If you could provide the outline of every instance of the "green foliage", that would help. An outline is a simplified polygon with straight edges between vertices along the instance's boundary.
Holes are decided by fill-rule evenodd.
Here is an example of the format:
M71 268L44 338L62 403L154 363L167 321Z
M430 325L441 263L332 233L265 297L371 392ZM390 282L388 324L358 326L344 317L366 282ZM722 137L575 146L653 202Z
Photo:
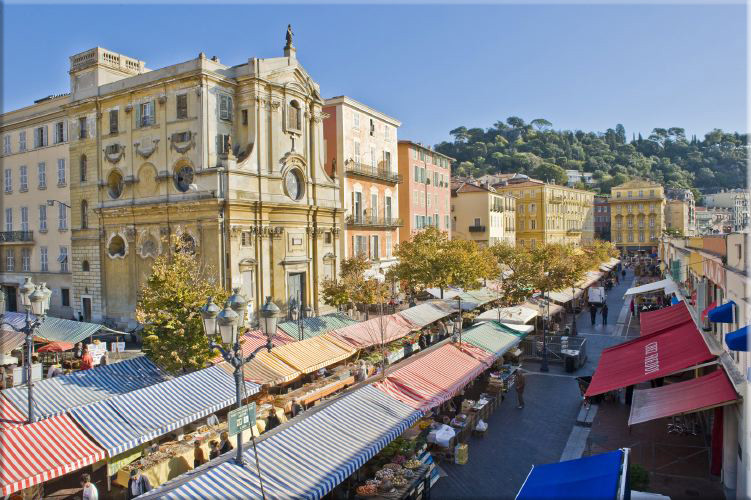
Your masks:
M202 368L211 356L207 340L204 334L199 308L204 305L208 296L214 297L215 303L222 307L229 294L219 286L211 269L202 266L197 255L186 251L177 241L177 252L157 257L152 268L152 273L140 290L136 310L136 319L144 325L144 350L150 359L167 370L173 372L185 372Z
M321 292L325 304L338 308L350 304L363 304L367 305L379 303L387 299L389 290L387 285L375 279L366 279L364 273L370 268L370 264L364 256L356 256L342 261L338 279L323 280Z
M700 189L709 193L722 188L735 188L746 185L747 134L729 133L716 129L706 134L703 139L687 138L683 129L678 127L657 128L645 139L640 135L628 143L625 128L619 124L603 133L562 130L553 130L550 122L539 118L527 123L519 117L510 117L504 121L498 121L487 129L459 127L451 131L454 141L438 144L435 149L456 159L453 173L459 175L475 175L518 172L542 179L554 179L560 184L566 183L564 169L573 169L593 173L601 192L608 193L611 187L633 178L646 178L670 187Z
M629 484L632 490L639 491L647 491L650 481L649 472L642 465L631 462L629 465L628 475L629 473Z

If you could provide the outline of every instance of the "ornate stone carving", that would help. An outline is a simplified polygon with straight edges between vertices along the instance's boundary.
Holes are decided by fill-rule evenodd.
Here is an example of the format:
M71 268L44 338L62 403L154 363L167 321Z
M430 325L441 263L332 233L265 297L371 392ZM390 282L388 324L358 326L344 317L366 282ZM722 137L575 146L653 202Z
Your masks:
M108 257L113 260L120 259L125 259L128 253L129 247L127 239L123 234L116 232L112 232L107 239L106 253Z
M332 233L334 237L339 237L341 229L339 228L332 228Z
M156 258L161 252L161 243L160 238L156 236L149 230L140 230L137 246L137 252L140 257L144 259L151 258Z
M129 103L129 104L126 105L124 109L127 114L131 113L133 109L133 105Z
M164 105L167 101L167 97L166 95L162 95L158 97L158 101L160 105Z
M330 114L322 112L316 112L318 113L313 113L313 120L317 123L321 122L321 121L330 117Z
M326 229L321 227L318 227L314 225L315 226L310 226L306 228L306 232L310 237L317 238L321 236L325 233Z
M142 141L138 141L133 143L135 150L136 154L140 156L145 159L149 158L156 150L160 139L152 139L148 137L144 137Z
M125 226L127 227L123 227L120 231L120 234L124 236L128 241L132 241L134 240L136 235L136 231L135 227L129 226Z
M112 144L103 149L105 159L110 163L115 164L119 162L124 156L125 152L125 146L118 144Z
M188 131L189 132L178 133L174 133L169 137L170 143L170 148L182 154L195 147L195 139L196 133ZM186 142L186 133L189 138Z

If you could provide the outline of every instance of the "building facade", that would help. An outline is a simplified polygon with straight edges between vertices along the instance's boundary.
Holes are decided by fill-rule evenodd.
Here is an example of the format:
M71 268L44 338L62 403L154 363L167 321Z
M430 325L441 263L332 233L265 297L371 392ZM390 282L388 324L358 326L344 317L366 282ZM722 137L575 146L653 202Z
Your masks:
M1 256L0 278L8 311L22 311L18 289L27 275L37 284L45 283L51 291L50 315L65 318L73 318L72 297L70 207L70 168L68 150L68 127L65 108L69 101L68 95L40 99L30 106L3 114L0 120L0 132L3 142L0 170L2 174L3 191L0 200L0 211L3 226L0 235L0 252Z
M611 221L609 196L605 195L595 195L594 200L594 226L595 238L604 241L611 241Z
M453 159L418 143L401 139L398 143L398 156L399 172L403 181L399 193L399 214L402 224L399 237L401 242L409 240L414 233L426 227L432 226L451 234L450 207L450 169Z
M649 181L639 180L633 180L611 188L610 204L611 208L611 232L612 240L616 246L624 254L638 252L656 253L659 239L665 227L664 219L665 203L664 189L661 185Z
M70 57L71 98L67 111L70 135L72 231L73 306L84 318L133 325L138 289L148 277L155 257L178 250L195 252L225 288L239 287L249 302L249 312L252 316L268 295L284 310L300 301L323 313L327 308L319 301L319 283L337 272L341 233L339 187L324 171L323 103L319 87L296 59L295 48L288 43L281 58L255 59L231 67L201 53L197 58L153 71L146 69L143 62L98 47Z
M684 202L687 205L688 215L686 223L686 231L684 234L687 236L693 236L696 231L696 204L694 194L690 189L674 188L669 188L665 190L667 200L670 201L675 200Z
M733 210L726 208L709 208L701 206L696 207L696 231L697 235L706 235L713 234L728 233L732 231L733 223L732 224Z
M373 264L373 271L382 272L395 262L393 252L399 241L399 228L402 222L399 216L399 185L402 179L399 174L397 148L397 132L400 122L346 96L326 99L323 109L325 115L323 123L326 152L326 172L339 183L341 197L340 202L344 211L342 225L346 233L340 240L340 254L344 259L360 254L366 256Z
M520 183L511 181L494 186L497 192L516 197L516 235L517 245L532 247L547 243L556 243L571 244L577 246L589 244L594 240L594 193L587 191L547 183L532 179L520 179Z
M694 233L690 229L690 209L689 205L686 201L673 199L667 199L665 206L665 229L670 230L677 231L678 235L683 236L690 236Z
M491 246L502 243L514 246L516 241L515 227L516 223L516 199L512 196L496 192L495 188L462 182L451 186L451 218L452 226L451 233L454 238L469 240L485 246Z
M714 208L729 209L731 212L731 218L730 223L732 227L732 231L741 231L749 226L751 214L751 193L746 189L734 189L732 190L726 190L716 193L703 195L703 201L705 206L709 208Z
M565 170L567 177L567 185L572 187L578 183L581 182L587 185L592 185L596 183L591 172L582 172L578 170L567 169Z

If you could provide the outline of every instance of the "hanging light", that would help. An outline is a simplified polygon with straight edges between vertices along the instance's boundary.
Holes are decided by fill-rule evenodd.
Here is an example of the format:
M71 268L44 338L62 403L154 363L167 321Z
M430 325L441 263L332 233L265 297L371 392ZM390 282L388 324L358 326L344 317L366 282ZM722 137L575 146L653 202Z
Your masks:
M50 305L50 301L52 293L52 291L46 286L46 282L41 283L41 289L42 291L45 295L44 310L43 314L45 314L49 311Z
M212 338L217 333L216 322L217 316L221 310L213 301L213 297L207 297L207 303L199 309L202 318L204 333L208 338Z
M247 306L247 302L245 298L239 293L240 288L233 288L233 294L229 297L228 301L232 310L238 315L238 326L241 330L244 329L245 323L245 318Z
M234 345L237 340L237 328L239 321L238 314L233 311L228 300L225 304L224 309L217 315L216 319L221 337L223 343Z
M37 316L41 316L44 312L44 304L46 297L45 293L42 291L40 286L37 286L35 290L30 294L29 299L31 306L31 312Z
M276 333L278 317L280 310L271 300L271 296L267 296L266 301L260 311L261 322L260 322L262 331L270 342Z
M35 290L35 286L30 277L25 277L25 281L23 285L19 289L19 293L20 291L22 305L29 308L31 304L30 300L30 296Z

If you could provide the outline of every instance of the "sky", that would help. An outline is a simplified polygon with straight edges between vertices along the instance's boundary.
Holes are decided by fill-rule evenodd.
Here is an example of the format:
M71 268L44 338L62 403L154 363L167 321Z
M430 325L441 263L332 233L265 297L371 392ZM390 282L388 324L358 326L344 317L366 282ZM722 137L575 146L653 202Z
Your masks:
M623 123L630 138L633 132L647 135L654 127L680 127L700 136L714 128L746 133L747 18L745 5L559 5L200 5L30 5L3 5L2 111L17 109L47 95L69 92L68 57L98 45L146 62L147 68L156 69L194 58L202 51L229 65L242 64L250 58L281 57L287 23L293 26L298 59L320 85L323 97L347 95L402 121L398 137L432 145L450 139L449 131L459 126L486 128L515 114L527 121L544 117L557 129L603 130Z

